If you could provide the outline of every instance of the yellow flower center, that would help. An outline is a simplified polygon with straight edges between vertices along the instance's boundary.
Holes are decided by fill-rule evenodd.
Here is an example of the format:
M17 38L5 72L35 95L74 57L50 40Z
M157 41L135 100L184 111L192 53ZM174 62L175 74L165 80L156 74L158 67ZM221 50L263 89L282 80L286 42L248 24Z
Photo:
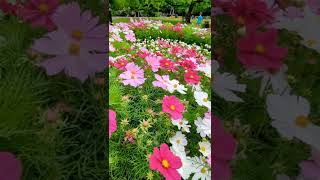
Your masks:
M131 79L134 79L136 77L133 75L131 75Z
M195 76L191 75L190 78L193 79L194 77Z
M69 54L74 55L79 55L80 51L80 45L79 44L71 43L69 47Z
M306 42L308 46L312 47L316 45L317 43L317 41L313 39L308 39L310 40L306 40L308 41Z
M165 65L168 66L170 64L166 62Z
M175 106L173 105L171 105L170 108L171 110L175 110Z
M208 99L206 98L203 99L204 102L208 102Z
M177 88L178 85L176 84L174 84L174 88Z
M180 140L176 140L176 143L179 144L182 142Z
M163 160L162 161L162 166L165 168L169 168L169 162L165 159Z
M261 44L257 44L255 50L257 53L264 53L265 51L265 49L263 45Z
M301 115L299 116L298 116L295 120L296 125L303 128L307 127L310 122L308 118L308 117Z
M48 12L48 8L49 9L47 4L45 3L41 3L38 7L39 10L41 14L45 14Z
M83 35L83 33L79 30L76 30L72 31L71 35L74 39L78 39L78 40L82 39Z
M205 152L206 150L206 148L202 146L200 149L201 149L201 152Z
M205 167L201 169L201 173L205 174L207 171L207 167L206 169Z

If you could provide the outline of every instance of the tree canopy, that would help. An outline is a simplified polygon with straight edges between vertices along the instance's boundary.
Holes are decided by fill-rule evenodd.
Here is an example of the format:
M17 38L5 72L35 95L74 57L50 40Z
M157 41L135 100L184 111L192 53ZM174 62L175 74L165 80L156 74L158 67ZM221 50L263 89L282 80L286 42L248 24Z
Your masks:
M110 3L113 14L123 13L129 15L134 15L131 13L135 13L139 12L143 14L145 16L155 16L156 12L169 14L173 9L175 13L179 15L184 15L188 14L190 7L192 10L191 14L199 14L197 13L202 12L206 15L210 15L211 5L211 1L209 0L110 0L109 3Z

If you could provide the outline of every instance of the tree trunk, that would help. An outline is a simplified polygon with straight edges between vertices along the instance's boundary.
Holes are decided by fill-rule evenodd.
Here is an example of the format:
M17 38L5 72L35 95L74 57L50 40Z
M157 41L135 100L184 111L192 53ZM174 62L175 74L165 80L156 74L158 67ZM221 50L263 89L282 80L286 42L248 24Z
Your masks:
M195 5L198 3L202 2L204 0L199 0L195 1L192 1L189 7L188 12L187 12L185 17L186 23L189 23L187 24L191 23L191 17L192 11Z
M192 11L196 3L196 1L192 1L188 9L188 12L186 13L185 20L187 24L190 24L191 22L191 17Z

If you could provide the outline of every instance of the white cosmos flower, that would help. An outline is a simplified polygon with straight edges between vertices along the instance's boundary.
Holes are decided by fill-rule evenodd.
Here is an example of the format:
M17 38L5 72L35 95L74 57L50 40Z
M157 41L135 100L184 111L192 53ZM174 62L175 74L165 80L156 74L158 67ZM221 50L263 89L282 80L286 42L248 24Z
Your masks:
M194 122L197 127L197 133L199 133L202 138L203 136L203 138L207 136L210 138L211 138L211 119L202 118L198 117L196 121Z
M192 91L202 91L202 89L200 83L196 84L197 85L193 84L192 86Z
M254 70L248 71L249 76L250 75L254 78L262 78L261 81L261 85L259 93L261 97L262 96L265 90L268 89L269 86L271 86L273 90L273 93L278 94L280 94L285 93L290 91L290 87L288 83L287 78L286 72L288 68L287 67L285 64L279 71L275 72L271 72L263 70Z
M213 91L219 96L223 98L227 101L239 102L243 102L243 100L237 96L234 92L245 92L246 86L247 85L238 84L235 75L228 73L222 73L218 72L219 67L219 63L215 60L213 60L213 70L212 68L213 74Z
M320 52L320 33L316 30L320 28L320 16L316 14L313 13L309 6L305 6L303 18L299 18L291 19L290 18L284 19L274 24L274 27L279 28L277 29L283 28L288 29L286 30L297 32L303 39L302 43L306 46L310 48L314 49Z
M210 61L206 61L208 62L205 64L200 64L197 69L197 70L202 72L205 73L206 76L210 78L211 78L211 66Z
M208 166L206 162L206 158L204 157L194 157L192 158L191 159L193 168L192 169L194 173L192 180L211 180L211 170L209 166Z
M206 108L211 109L211 101L209 101L208 96L209 95L205 92L199 91L195 91L194 94L195 99L198 104L198 105L208 107Z
M188 121L184 119L180 119L182 120L173 120L171 121L173 125L177 126L179 130L182 129L182 131L188 132L188 133L190 132L189 127L190 129L191 125L188 125Z
M171 93L174 93L172 92L177 91L182 94L186 94L186 92L184 92L188 89L186 88L185 87L185 86L181 84L179 84L179 81L175 79L172 80L171 79L167 86L167 90Z
M211 143L207 141L203 142L199 142L199 151L206 157L208 157L211 153Z
M281 135L291 140L294 136L295 137L308 144L313 146L318 149L320 149L320 143L319 139L320 135L320 127L313 124L308 118L310 110L310 104L305 98L294 95L285 94L281 96L279 95L267 95L267 109L269 116L273 119L272 126L276 128Z
M194 169L193 170L193 165L190 157L186 156L186 155L185 151L178 151L172 147L171 146L171 151L177 156L181 159L182 163L182 167L177 170L179 174L180 174L183 179L188 179L193 171Z
M187 140L184 134L181 133L181 131L177 131L175 135L169 139L170 142L175 150L182 151L184 151L184 148L187 144Z

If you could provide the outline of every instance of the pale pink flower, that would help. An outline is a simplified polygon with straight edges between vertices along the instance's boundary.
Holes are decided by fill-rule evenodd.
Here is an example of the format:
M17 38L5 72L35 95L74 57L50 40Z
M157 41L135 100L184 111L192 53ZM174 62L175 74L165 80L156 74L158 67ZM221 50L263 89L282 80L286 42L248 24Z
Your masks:
M161 76L157 74L155 74L155 78L158 80L152 82L153 86L162 88L162 89L166 90L168 85L170 82L169 75L165 75Z
M130 85L134 87L138 87L139 85L143 84L145 80L144 76L144 72L143 69L142 69L133 63L128 63L126 66L126 71L121 74L120 74L119 78L123 79L123 81L122 81L124 85Z
M146 60L149 65L150 65L153 72L157 72L160 67L160 63L161 57L153 55L147 55L149 56L145 57Z

